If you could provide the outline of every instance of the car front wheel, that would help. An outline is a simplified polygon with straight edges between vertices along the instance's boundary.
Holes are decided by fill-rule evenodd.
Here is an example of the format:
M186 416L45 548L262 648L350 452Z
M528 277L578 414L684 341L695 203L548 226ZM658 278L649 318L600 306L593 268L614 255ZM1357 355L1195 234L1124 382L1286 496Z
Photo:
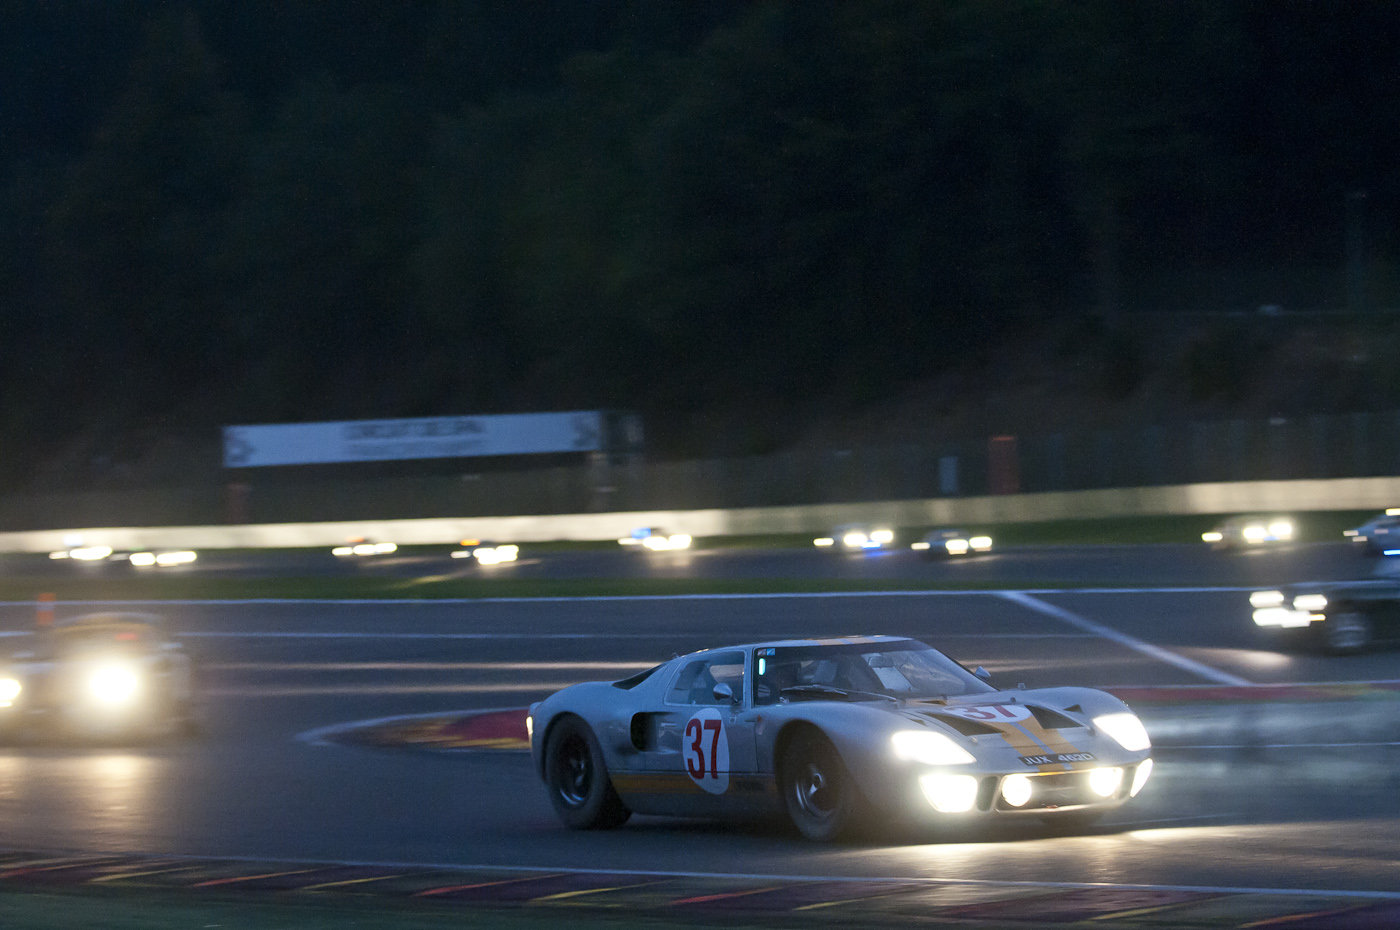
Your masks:
M1344 610L1328 616L1322 624L1321 634L1326 648L1328 652L1339 655L1359 652L1370 643L1372 634L1370 618L1364 612L1353 610Z
M610 780L601 748L590 727L578 717L566 717L552 728L545 748L545 775L551 801L557 814L566 825L573 829L607 829L621 826L632 814L618 796Z
M833 745L820 733L809 731L798 735L788 745L783 756L781 791L785 808L792 823L808 839L825 842L849 835L856 821L860 806L860 791L846 769Z

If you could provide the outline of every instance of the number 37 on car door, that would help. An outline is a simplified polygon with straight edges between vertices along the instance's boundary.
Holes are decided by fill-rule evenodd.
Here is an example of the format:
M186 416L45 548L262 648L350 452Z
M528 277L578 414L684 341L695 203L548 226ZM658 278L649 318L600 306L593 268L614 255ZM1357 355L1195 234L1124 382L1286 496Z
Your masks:
M705 791L715 794L725 793L729 785L730 758L728 736L723 719L718 710L711 708L706 708L693 715L686 724L682 741L683 758L686 771L690 778Z

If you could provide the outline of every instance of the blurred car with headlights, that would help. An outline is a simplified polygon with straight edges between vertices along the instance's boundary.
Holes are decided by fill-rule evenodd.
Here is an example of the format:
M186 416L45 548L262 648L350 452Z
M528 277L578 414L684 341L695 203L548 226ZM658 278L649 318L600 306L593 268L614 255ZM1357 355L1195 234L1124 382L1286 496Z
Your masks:
M353 537L344 544L333 548L331 553L338 558L364 558L392 554L398 551L397 543L389 542L378 542L362 537Z
M625 547L632 547L644 551L668 551L690 549L693 544L693 538L688 534L667 534L663 529L656 527L640 527L633 530L629 535L618 539L618 543Z
M1221 550L1242 549L1290 543L1295 539L1296 527L1292 518L1281 516L1248 515L1232 517L1220 523L1210 530L1202 534L1201 538L1213 549Z
M718 648L679 656L622 681L574 684L531 706L527 720L534 764L560 820L573 829L620 827L632 814L722 818L784 818L811 840L831 841L861 829L895 826L983 825L1033 817L1064 826L1086 824L1140 793L1152 772L1151 741L1140 719L1117 696L1080 686L1002 692L939 651L919 641L887 635L836 639L778 641Z
M1378 562L1371 579L1300 583L1251 592L1249 599L1255 626L1282 644L1298 644L1335 655L1360 653L1377 643L1400 640L1400 558L1385 558Z
M197 724L197 700L192 662L181 646L167 636L160 616L129 612L102 612L63 620L35 631L30 650L15 653L0 662L0 734L10 737L78 737L98 739L159 737L192 731Z
M929 532L922 539L910 545L911 549L918 552L926 559L954 557L991 552L993 545L992 537L984 534L971 534L961 529L941 528Z
M500 544L483 541L479 539L463 539L459 546L450 552L450 558L458 560L474 560L477 564L485 566L516 562L519 557L519 546L512 544Z
M1374 555L1400 555L1400 508L1389 508L1383 513L1355 528L1343 531L1343 536L1367 554Z
M77 546L48 553L51 560L68 560L91 564L107 563L126 564L136 568L169 568L194 563L198 558L198 553L193 550L115 550L106 546Z
M851 523L837 526L830 535L815 538L813 543L816 547L838 552L858 553L892 548L895 544L896 535L892 527L877 525Z

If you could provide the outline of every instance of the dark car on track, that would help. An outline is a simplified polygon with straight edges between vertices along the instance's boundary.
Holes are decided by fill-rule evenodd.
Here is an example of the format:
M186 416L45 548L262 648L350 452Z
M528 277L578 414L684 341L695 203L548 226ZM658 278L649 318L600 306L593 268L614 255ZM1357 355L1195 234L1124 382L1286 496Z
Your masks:
M1355 528L1346 530L1343 535L1350 540L1352 544L1370 555L1383 555L1393 552L1400 555L1400 508L1392 508Z
M939 528L929 532L921 540L911 544L911 549L919 552L926 559L944 558L987 553L992 550L993 540L989 535L969 532L953 528Z
M1202 538L1212 549L1225 550L1255 548L1267 546L1275 546L1292 542L1295 538L1296 528L1293 520L1287 516L1244 515L1229 518L1202 534Z
M184 650L165 633L163 620L153 614L105 611L64 620L34 632L30 648L0 660L0 735L13 738L73 737L99 739L131 739L174 735L192 730L196 724L196 700L192 662Z
M1362 652L1377 642L1400 638L1400 579L1378 578L1373 580L1299 583L1276 589L1253 591L1250 596L1254 624L1284 645L1296 644L1338 655ZM1382 564L1388 568L1392 560L1387 558Z

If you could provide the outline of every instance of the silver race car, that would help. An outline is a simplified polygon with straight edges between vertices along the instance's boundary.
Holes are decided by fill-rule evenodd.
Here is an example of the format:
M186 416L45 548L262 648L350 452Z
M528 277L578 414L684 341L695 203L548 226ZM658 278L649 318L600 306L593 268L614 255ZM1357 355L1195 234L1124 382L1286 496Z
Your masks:
M196 723L196 698L190 657L164 634L160 617L143 613L105 612L63 620L35 632L29 649L0 660L0 737L73 737L97 739L124 739L166 736L194 730Z
M527 721L537 771L562 822L578 829L617 827L633 813L703 817L787 817L804 836L825 842L873 824L917 824L1036 817L1078 825L1095 819L1140 792L1151 774L1150 740L1140 720L1116 696L1086 688L999 691L945 655L915 639L875 636L838 639L781 641L713 649L682 656L622 681L575 684L532 706Z

